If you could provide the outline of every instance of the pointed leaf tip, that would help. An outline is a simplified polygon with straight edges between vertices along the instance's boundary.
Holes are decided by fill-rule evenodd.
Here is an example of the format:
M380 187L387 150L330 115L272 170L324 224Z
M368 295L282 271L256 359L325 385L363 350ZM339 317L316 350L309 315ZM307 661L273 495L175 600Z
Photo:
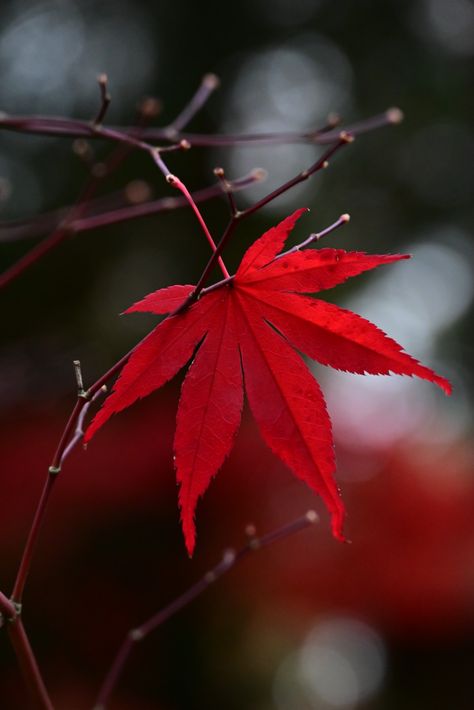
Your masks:
M184 543L190 560L194 554L194 550L196 549L196 526L194 522L193 516L186 516L184 519L181 515L181 524L183 529L184 539Z
M433 378L433 382L442 389L446 396L450 396L452 393L452 385L449 380L440 376L433 372L434 377Z
M121 315L137 312L144 312L158 314L166 314L174 311L182 304L195 288L193 285L173 285L156 291L149 294L139 301L135 303L123 312Z
M334 538L340 542L346 543L347 539L343 532L344 514L338 512L331 515L331 527L332 533Z
M274 227L271 228L253 243L245 253L237 270L236 275L237 280L241 278L250 271L253 271L262 267L271 262L282 249L297 220L301 217L302 214L309 211L309 208L300 208L291 215L287 217Z

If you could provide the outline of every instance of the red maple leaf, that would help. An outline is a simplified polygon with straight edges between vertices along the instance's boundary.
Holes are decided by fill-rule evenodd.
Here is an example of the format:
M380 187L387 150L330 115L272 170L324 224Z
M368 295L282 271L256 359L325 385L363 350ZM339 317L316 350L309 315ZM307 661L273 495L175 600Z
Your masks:
M223 286L203 295L188 309L161 322L134 351L115 384L114 388L86 432L85 442L113 415L160 387L177 373L196 354L184 380L179 404L174 445L182 524L187 549L191 556L195 545L195 510L197 502L228 455L240 423L245 389L251 410L267 445L300 478L321 496L331 515L333 534L342 540L344 509L334 478L335 462L330 419L320 387L296 350L301 351L320 363L353 373L414 375L438 384L448 395L451 390L449 382L402 351L401 347L373 324L352 312L305 295L335 286L350 277L384 264L404 259L407 255L373 255L330 248L304 251L292 250L277 257L296 221L305 210L299 210L259 238L246 252L233 279ZM153 292L125 312L173 313L193 291L193 285L176 285Z

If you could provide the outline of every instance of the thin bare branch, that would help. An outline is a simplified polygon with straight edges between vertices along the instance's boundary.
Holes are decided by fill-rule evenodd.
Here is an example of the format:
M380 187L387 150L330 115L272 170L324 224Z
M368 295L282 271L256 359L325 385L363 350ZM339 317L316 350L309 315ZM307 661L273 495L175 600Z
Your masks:
M111 96L108 90L108 78L106 74L102 72L97 79L98 83L100 92L101 104L98 113L93 121L93 125L97 126L101 125L106 114L111 101Z
M86 121L53 116L11 116L1 112L0 117L0 129L9 130L17 132L78 138L87 137L94 139L107 139L116 140L117 135L132 137L137 127L127 126L96 129ZM333 143L339 135L340 130L329 130L325 127L301 132L281 132L246 134L199 134L184 132L173 135L171 142L181 139L187 140L195 147L223 147L252 144L257 145L277 145L297 143L311 143L323 145ZM400 123L403 118L401 110L397 108L391 108L386 111L364 120L344 127L345 132L355 136L386 126ZM170 141L166 128L151 127L144 130L141 135L145 141Z
M310 510L304 515L291 522L274 530L259 538L252 534L244 546L237 551L229 549L224 552L222 559L199 580L180 596L139 626L129 631L118 651L102 685L93 710L106 710L111 696L118 683L130 654L137 643L143 640L150 634L175 615L199 596L212 584L229 571L251 553L275 543L313 525L319 519L315 511Z
M168 139L173 140L177 138L181 130L187 125L203 106L207 101L211 95L219 86L220 82L218 77L211 73L204 76L198 89L187 105L177 117L164 130Z
M340 216L340 218L320 232L311 234L307 239L290 249L277 255L270 263L270 264L284 256L309 246L311 243L319 241L323 237L348 223L350 221L350 217L347 213ZM231 275L230 277L217 282L201 290L201 296L212 292L232 282L236 275Z
M24 628L20 615L18 615L12 620L8 622L8 633L19 665L29 691L30 696L35 708L39 710L53 710L53 705L50 699L27 635Z
M226 178L224 169L221 167L216 167L213 172L219 180L221 185L222 190L227 197L230 209L231 217L235 217L238 213L238 211L233 193L231 189L231 184Z
M334 223L330 225L320 232L311 234L307 239L284 252L277 255L273 261L275 261L283 257L301 250L311 245L312 243L317 242L322 238L328 235L346 224L350 221L350 215L346 213L338 218Z
M75 234L105 226L138 218L155 215L163 211L169 211L185 207L189 204L185 197L166 197L130 205L130 200L126 188L118 194L109 195L105 198L89 200L86 206L86 216L70 223L70 228ZM0 242L10 242L34 237L55 229L60 221L64 219L71 207L67 207L24 220L18 220L0 223ZM236 193L266 178L266 172L260 169L256 169L242 177L228 182L229 190ZM222 189L220 185L214 185L191 192L194 202L200 203L222 195ZM113 200L114 208L109 208Z
M203 232L213 252L215 253L217 249L216 245L212 237L205 221L187 188L181 180L176 176L168 173L167 180L168 183L180 191L185 197L192 208L197 218ZM225 278L229 277L229 273L220 255L217 255L216 260Z
M225 231L214 252L208 262L194 290L181 306L175 311L174 315L183 311L197 299L205 286L208 280L216 262L237 226L238 222L252 214L278 197L296 185L308 179L318 171L327 167L329 158L333 156L338 150L353 141L353 137L345 132L338 133L338 140L336 144L331 146L311 167L305 170L245 210L232 215Z

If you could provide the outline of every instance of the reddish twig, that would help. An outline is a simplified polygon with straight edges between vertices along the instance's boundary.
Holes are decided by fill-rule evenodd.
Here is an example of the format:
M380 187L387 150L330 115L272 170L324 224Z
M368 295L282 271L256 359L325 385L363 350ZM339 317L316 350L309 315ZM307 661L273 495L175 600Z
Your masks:
M276 261L282 257L300 250L307 247L312 243L317 241L343 226L350 221L350 215L346 213L338 218L335 222L319 232L311 234L307 239L284 252L280 253L273 259L269 263ZM230 277L215 283L210 286L205 288L201 291L201 295L204 295L224 286L228 284L234 280L235 275L230 276Z
M52 710L53 708L28 638L24 629L21 618L21 605L15 603L0 592L0 627L6 625L7 629L17 660L26 683L32 700L37 708L44 710Z
M202 219L192 196L187 190L182 190L183 183L171 173L160 154L160 149L136 136L137 128L118 129L102 126L97 120L91 123L72 119L49 117L11 117L0 115L0 128L24 132L75 137L103 138L147 152L170 184L180 189L203 227ZM5 287L46 254L63 242L71 233L69 226L74 217L70 215L66 220L66 225L62 225L45 240L35 247L0 276L0 288ZM304 134L285 134L256 136L228 137L232 146L243 142L266 143L290 142L294 140L324 144L332 143L348 132L337 132L326 127L315 132ZM352 136L383 126L401 122L403 115L399 109L393 108L384 113L353 125L349 130ZM309 177L310 173L303 177L296 178L292 184L288 184L268 196L244 212L247 216L294 185ZM219 145L223 143L199 143L199 137L176 133L175 127L171 123L173 138L179 138L178 147L187 147L191 144L196 145ZM217 248L217 256L212 258L212 265L206 275L206 280L217 260L225 278L229 275L222 261L221 254L225 244L234 230L235 225L230 225L226 231L224 244ZM157 133L155 129L141 131L140 135L151 139L159 137L160 140L170 141L169 127ZM188 108L184 110L180 116L186 118L191 117L204 101L200 98L194 104L192 99ZM81 206L96 188L95 182L93 187L89 185L80 201ZM204 83L200 86L204 96L210 94ZM207 240L210 236L206 226L203 230ZM104 100L99 115L104 108ZM185 120L181 117L180 124Z
M35 707L41 710L53 710L53 705L50 699L25 630L19 613L16 617L8 622L8 631L11 642L23 676L27 685L30 695Z
M188 200L182 196L158 198L152 201L123 206L119 203L112 209L103 211L104 199L89 200L86 206L88 214L70 223L69 228L74 234L142 217L151 216L161 212L182 208L189 205ZM33 237L57 228L58 222L64 219L71 207L42 214L31 219L0 223L0 241L9 242ZM265 178L266 172L258 168L240 178L228 182L226 192L230 191L235 192L240 191ZM213 185L191 192L193 199L197 204L222 195L222 185ZM122 202L129 201L122 197ZM107 199L110 200L110 194Z
M208 227L191 195L186 187L179 178L169 173L167 177L167 182L181 192L187 200L193 210L205 236L213 252L216 253L217 249L216 245L209 231ZM229 273L220 255L217 255L216 260L225 278L229 277Z
M217 167L214 169L214 173L219 180L221 185L222 191L225 193L227 197L231 215L231 217L236 217L239 211L238 211L232 189L231 188L231 184L226 178L224 169L221 167Z
M84 391L81 374L79 380L80 366L79 361L74 361L78 390L78 398L61 437L51 464L48 468L48 472L27 538L14 584L11 599L14 604L21 604L24 590L27 579L50 497L59 473L65 460L82 438L83 433L82 428L87 411L91 404L105 389L104 376L99 385ZM109 372L112 378L116 370L112 368ZM120 361L120 368L125 360L124 359Z
M79 393L77 401L64 430L48 473L27 540L15 582L12 597L16 602L21 602L22 596L48 503L57 476L60 471L63 454L71 439L84 406L93 399L97 392L115 376L126 363L133 352L146 338L144 338L126 354L89 388L87 392ZM184 304L168 317L173 317L190 305L201 292L210 273L225 244L241 218L251 214L293 186L307 179L313 174L327 165L327 159L340 148L352 140L346 133L341 133L337 144L333 146L309 168L271 193L254 205L232 216L230 222L205 269L191 298L187 299ZM222 286L233 278L226 272L224 280L218 283L214 288ZM187 190L179 180L180 185L186 190L187 196ZM207 229L203 219L203 228Z
M225 551L222 560L210 570L185 592L139 626L130 630L127 634L115 657L102 685L93 710L106 710L111 696L121 676L127 661L134 647L204 592L209 586L215 582L251 553L288 537L312 525L319 520L317 514L311 510L294 521L278 528L259 538L254 536L238 551L231 549Z
M296 185L307 180L318 171L327 167L329 158L333 156L339 149L353 141L353 137L345 132L339 132L337 143L329 148L313 165L279 187L257 202L253 205L242 211L237 211L231 210L231 218L224 233L215 250L209 260L194 290L181 306L175 311L174 315L183 311L191 305L199 296L211 274L216 262L237 226L242 219L249 216L269 203Z
M172 174L162 157L160 148L142 140L131 133L124 133L118 130L104 127L96 120L90 124L85 124L88 128L87 137L102 137L126 146L139 149L148 153L169 184L180 190L195 214L206 238L212 246L213 242L208 229L191 194L180 180ZM99 174L85 189L78 203L73 209L72 214L67 216L65 226L61 226L46 239L35 247L0 276L0 288L8 285L47 253L58 246L70 234L69 223L84 209L84 205L96 190L100 179L103 175ZM181 139L176 147L182 149L187 149L191 146L188 141ZM221 258L218 256L218 261L225 278L229 275ZM98 117L104 112L105 99L103 98L102 106L99 112ZM4 125L0 116L0 126ZM104 82L100 86L107 86ZM67 118L62 120L67 122Z
M0 128L31 133L110 140L119 146L107 163L113 167L130 150L139 149L147 153L170 184L182 193L184 201L191 207L213 251L213 255L206 266L191 297L182 307L187 307L202 292L215 264L219 262L225 279L211 288L217 288L231 279L221 259L222 251L239 222L327 165L327 159L352 139L350 135L334 131L334 123L315 132L304 134L271 134L256 136L196 136L195 145L236 145L243 142L272 144L305 141L331 145L326 153L313 165L244 211L238 211L233 196L229 197L231 218L217 247L192 195L180 179L171 174L161 154L165 150L189 148L189 138L181 130L205 102L214 87L208 76L190 102L173 123L163 129L112 128L102 125L110 99L105 78L99 79L102 102L96 118L90 123L73 119L44 117L14 117L0 116ZM99 394L106 383L119 372L135 349L134 348L116 363L85 392L79 367L76 363L78 397L61 437L51 463L26 541L10 600L0 593L0 613L8 622L9 633L20 664L37 706L49 710L52 706L43 682L20 617L22 597L53 488L66 458L82 439L84 418L91 403ZM310 514L259 539L253 539L238 552L228 552L217 566L174 602L129 633L117 656L100 692L97 707L104 707L118 680L133 645L145 637L205 590L213 582L253 550L268 545L305 527L315 520L315 514ZM117 214L87 214L88 207L101 178L108 173L106 164L105 170L97 171L61 224L44 240L0 278L0 286L8 283L80 227L90 229L117 221ZM354 134L399 121L402 116L397 109L352 126ZM150 140L162 140L168 144L161 149L151 144ZM120 219L132 218L132 207L121 214ZM221 187L229 194L228 184L223 174ZM302 245L306 246L317 237L312 234ZM347 220L341 218L338 225L332 225L325 234ZM139 205L144 211L151 205Z

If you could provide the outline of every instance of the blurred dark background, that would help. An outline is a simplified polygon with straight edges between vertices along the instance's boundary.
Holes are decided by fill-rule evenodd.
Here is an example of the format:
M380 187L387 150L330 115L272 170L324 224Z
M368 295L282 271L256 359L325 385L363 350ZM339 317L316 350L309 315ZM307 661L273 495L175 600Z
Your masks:
M449 400L427 383L404 378L365 378L314 368L325 390L335 431L340 483L347 506L349 546L333 541L323 506L268 453L247 413L233 453L198 508L198 547L192 562L186 556L180 532L172 460L172 438L180 379L110 422L85 453L80 447L66 465L53 499L25 598L24 619L57 708L88 708L123 634L178 594L217 560L225 547L239 544L250 521L262 533L314 507L321 513L321 524L251 558L137 649L110 706L125 709L365 710L472 708L474 648L474 555L472 405L473 198L472 70L474 7L470 0L336 0L245 0L232 4L178 0L112 2L3 0L0 9L0 109L11 114L54 114L91 119L98 110L97 73L107 72L113 98L107 122L132 125L143 96L159 97L164 107L154 122L164 126L181 110L206 72L217 72L223 84L190 127L197 132L300 131L322 125L331 110L353 122L397 104L405 113L405 123L363 136L333 160L330 169L255 215L237 232L226 260L234 268L247 244L281 217L302 205L313 208L296 229L299 240L349 211L351 224L328 239L338 247L379 252L411 252L414 259L357 279L328 296L374 321L417 357L452 380L455 392ZM73 358L81 359L87 384L92 382L157 322L152 316L117 316L134 300L163 285L195 282L209 254L190 210L180 210L79 235L62 244L2 293L1 403L0 589L8 593L44 475L74 398ZM73 150L72 140L0 133L0 261L5 269L39 240L13 238L7 223L72 203L88 177L88 167ZM213 183L216 164L234 178L257 166L269 170L268 182L237 196L243 206L309 165L319 151L314 145L197 149L167 159L191 190ZM173 194L147 156L133 153L103 185L101 194L121 195L130 183L152 197ZM26 708L24 688L5 637L0 646L0 707ZM202 208L216 236L226 222L226 201L216 200ZM112 146L94 142L94 162L107 158Z

